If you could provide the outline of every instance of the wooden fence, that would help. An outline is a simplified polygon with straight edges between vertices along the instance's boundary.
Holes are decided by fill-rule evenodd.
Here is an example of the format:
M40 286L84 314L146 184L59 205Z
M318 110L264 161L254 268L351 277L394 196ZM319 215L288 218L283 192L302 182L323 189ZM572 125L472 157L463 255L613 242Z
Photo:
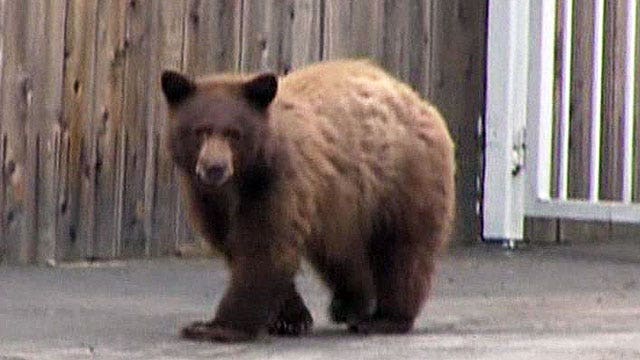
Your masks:
M159 74L163 68L181 69L193 75L225 70L247 71L270 70L282 73L319 60L347 57L370 57L409 82L440 106L458 143L459 171L459 239L473 240L478 236L475 195L480 156L476 124L483 111L484 62L487 0L75 0L0 0L0 204L0 262L36 262L172 255L181 244L190 244L194 238L185 220L173 167L162 145L166 134L166 110L159 88Z

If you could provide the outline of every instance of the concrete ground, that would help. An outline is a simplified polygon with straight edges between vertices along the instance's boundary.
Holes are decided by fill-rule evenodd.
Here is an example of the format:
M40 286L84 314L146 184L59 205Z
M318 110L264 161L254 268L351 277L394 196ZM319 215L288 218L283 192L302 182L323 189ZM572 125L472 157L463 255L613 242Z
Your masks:
M180 325L209 316L220 297L225 283L225 274L222 262L209 260L155 260L87 267L67 266L58 268L0 267L0 359L201 359L205 358L266 359L578 359L640 359L640 241L603 245L550 246L506 252L498 248L484 245L451 250L443 259L434 295L419 320L414 334L400 336L352 336L328 322L325 311L330 296L308 270L300 279L300 289L316 320L314 335L293 339L269 338L253 344L226 345L183 341L176 336Z

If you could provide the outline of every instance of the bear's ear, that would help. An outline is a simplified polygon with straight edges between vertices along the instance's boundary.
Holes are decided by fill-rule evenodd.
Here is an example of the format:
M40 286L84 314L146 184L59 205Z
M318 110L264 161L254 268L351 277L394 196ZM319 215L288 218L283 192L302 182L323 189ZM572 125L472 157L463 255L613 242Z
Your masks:
M278 84L277 77L275 74L270 73L266 73L257 76L245 83L243 89L245 98L259 110L265 110L276 96Z
M183 75L174 71L166 70L161 74L161 81L162 89L167 101L171 105L177 105L193 94L196 90L196 86L194 82Z

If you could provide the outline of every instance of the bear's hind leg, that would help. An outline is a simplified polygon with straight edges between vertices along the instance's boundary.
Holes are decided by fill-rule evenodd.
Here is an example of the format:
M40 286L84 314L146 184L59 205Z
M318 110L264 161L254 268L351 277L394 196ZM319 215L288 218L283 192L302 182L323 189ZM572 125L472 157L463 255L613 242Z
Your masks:
M361 333L405 333L410 331L429 293L434 269L434 254L438 244L442 241L438 232L434 232L426 226L411 226L405 223L403 226L384 232L384 235L373 239L371 257L374 264L377 302L376 309L373 315L367 319L351 327L351 331Z
M455 198L452 158L453 153L442 150L440 157L437 152L420 153L410 152L404 165L400 190L379 209L379 218L372 235L370 257L375 273L377 303L375 313L368 319L352 327L353 331L367 333L402 333L410 331L431 289L437 253L446 244L453 219Z
M372 314L375 301L375 288L372 271L368 261L361 259L353 258L340 264L336 264L324 270L324 276L327 282L333 290L334 295L329 308L329 314L332 321L336 323L356 323L363 319L367 318Z

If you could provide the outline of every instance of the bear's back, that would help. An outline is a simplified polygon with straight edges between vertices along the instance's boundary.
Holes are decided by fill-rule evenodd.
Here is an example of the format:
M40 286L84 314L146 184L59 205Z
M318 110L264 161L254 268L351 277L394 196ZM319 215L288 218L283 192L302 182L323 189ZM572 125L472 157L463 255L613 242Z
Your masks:
M334 146L342 147L343 153L361 157L376 156L378 162L384 160L385 150L401 151L401 149L409 149L413 152L438 147L449 150L454 148L443 118L433 106L419 96L413 89L393 78L383 70L366 60L343 60L319 63L294 72L282 79L274 105L273 120L280 122L277 127L290 136L293 131L301 131L301 136L306 137L313 133L313 137L321 139ZM402 156L398 154L385 154ZM390 162L397 160L392 158Z
M445 123L438 111L408 86L394 79L383 70L367 61L348 60L319 63L291 73L280 80L278 93L270 111L273 130L281 145L286 146L291 154L293 193L299 195L295 202L302 216L324 222L340 216L345 228L369 218L387 199L407 196L401 192L411 191L406 185L409 180L407 169L419 167L421 173L413 176L435 176L439 178L450 178L454 168L453 145ZM441 184L434 178L434 187L442 188ZM332 228L341 227L338 223L332 222Z

